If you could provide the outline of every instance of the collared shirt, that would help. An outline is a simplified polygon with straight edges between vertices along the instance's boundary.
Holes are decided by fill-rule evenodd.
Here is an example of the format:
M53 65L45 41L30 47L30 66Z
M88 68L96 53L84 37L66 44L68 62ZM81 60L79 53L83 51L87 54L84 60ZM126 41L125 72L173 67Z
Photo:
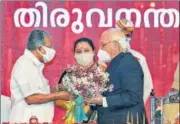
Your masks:
M32 53L32 52L26 49L24 53L16 62L14 66L12 71L11 78L10 86L11 92L12 108L10 116L10 123L16 123L25 122L27 123L32 116L36 116L38 119L39 123L46 122L51 123L54 115L54 107L53 102L51 102L40 104L34 104L28 105L25 100L25 98L33 94L49 94L50 92L50 87L47 79L44 77L42 72L44 67L44 64L39 61Z

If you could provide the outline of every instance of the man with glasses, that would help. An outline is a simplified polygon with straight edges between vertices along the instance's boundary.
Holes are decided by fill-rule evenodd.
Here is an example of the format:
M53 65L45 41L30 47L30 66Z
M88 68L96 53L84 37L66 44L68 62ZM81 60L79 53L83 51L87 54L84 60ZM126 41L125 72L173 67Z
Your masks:
M143 99L143 86L144 74L141 66L137 58L132 55L129 51L130 47L129 42L129 38L132 34L133 29L131 21L125 20L120 20L119 23L121 25L125 25L128 27L118 28L113 28L105 31L101 36L100 44L101 48L98 52L99 63L104 62L109 62L109 65L106 70L110 75L110 83L114 85L114 88L112 92L105 92L102 96L94 98L86 98L85 101L91 104L97 104L98 118L98 124L124 124L128 122L135 124L148 124L145 112L145 109Z

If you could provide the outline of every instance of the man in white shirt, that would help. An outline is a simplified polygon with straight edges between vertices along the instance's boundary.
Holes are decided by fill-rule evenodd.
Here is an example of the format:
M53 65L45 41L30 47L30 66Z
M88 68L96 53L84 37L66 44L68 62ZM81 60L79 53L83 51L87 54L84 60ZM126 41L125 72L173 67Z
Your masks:
M45 122L52 123L53 118L54 114L54 106L53 101L58 99L65 100L70 100L74 99L73 94L72 96L69 92L61 91L63 92L50 93L50 87L48 81L44 76L43 73L44 63L50 62L54 57L55 55L55 51L52 47L49 34L48 33L41 30L35 30L30 33L30 34L28 38L27 48L22 56L19 57L14 66L12 71L11 78L10 88L11 92L12 108L10 116L10 123L18 123L29 122L29 120L32 116L36 116L38 119L39 123Z

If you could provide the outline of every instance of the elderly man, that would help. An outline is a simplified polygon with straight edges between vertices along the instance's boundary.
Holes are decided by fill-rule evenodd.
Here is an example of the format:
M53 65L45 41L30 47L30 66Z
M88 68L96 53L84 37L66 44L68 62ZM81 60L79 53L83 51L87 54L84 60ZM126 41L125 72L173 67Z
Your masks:
M97 104L98 118L98 124L124 124L128 122L135 124L148 124L146 116L144 104L143 97L144 74L141 66L137 58L133 56L131 52L129 52L129 37L132 33L133 28L129 29L129 32L126 27L120 29L116 28L114 29L110 29L104 32L101 36L100 44L101 42L101 47L98 53L98 57L100 62L111 62L106 70L110 75L110 81L114 86L113 92L105 92L102 97L90 98L86 98L85 101L89 103ZM121 26L124 22L124 26L125 25L132 22L126 21L121 21Z
M30 34L28 38L27 48L24 53L16 62L13 68L11 76L10 88L11 90L12 108L10 116L10 123L27 123L32 116L37 116L38 120L40 123L45 122L52 123L52 121L54 113L54 106L52 101L59 99L64 100L70 100L74 98L70 93L66 92L62 92L50 93L50 88L48 82L48 81L43 75L44 62L45 63L49 62L54 58L55 54L55 51L52 46L50 39L50 36L45 32L41 30L35 30L30 33Z

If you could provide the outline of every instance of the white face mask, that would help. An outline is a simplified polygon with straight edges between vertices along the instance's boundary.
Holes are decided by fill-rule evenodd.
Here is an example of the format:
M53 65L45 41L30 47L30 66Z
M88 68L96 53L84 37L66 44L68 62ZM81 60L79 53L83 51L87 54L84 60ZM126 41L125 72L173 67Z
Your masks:
M41 54L43 53L39 52L43 57L44 63L50 62L54 57L56 52L53 48L49 48L44 46L42 46L44 49L46 53L47 54Z
M74 58L75 57L77 63L81 65L86 66L89 64L91 63L89 62L92 62L94 58L94 53L83 53L79 54L75 54Z
M99 61L98 59L98 63L105 62L110 62L111 60L111 56L109 55L110 54L105 51L101 49L100 49L97 54Z

